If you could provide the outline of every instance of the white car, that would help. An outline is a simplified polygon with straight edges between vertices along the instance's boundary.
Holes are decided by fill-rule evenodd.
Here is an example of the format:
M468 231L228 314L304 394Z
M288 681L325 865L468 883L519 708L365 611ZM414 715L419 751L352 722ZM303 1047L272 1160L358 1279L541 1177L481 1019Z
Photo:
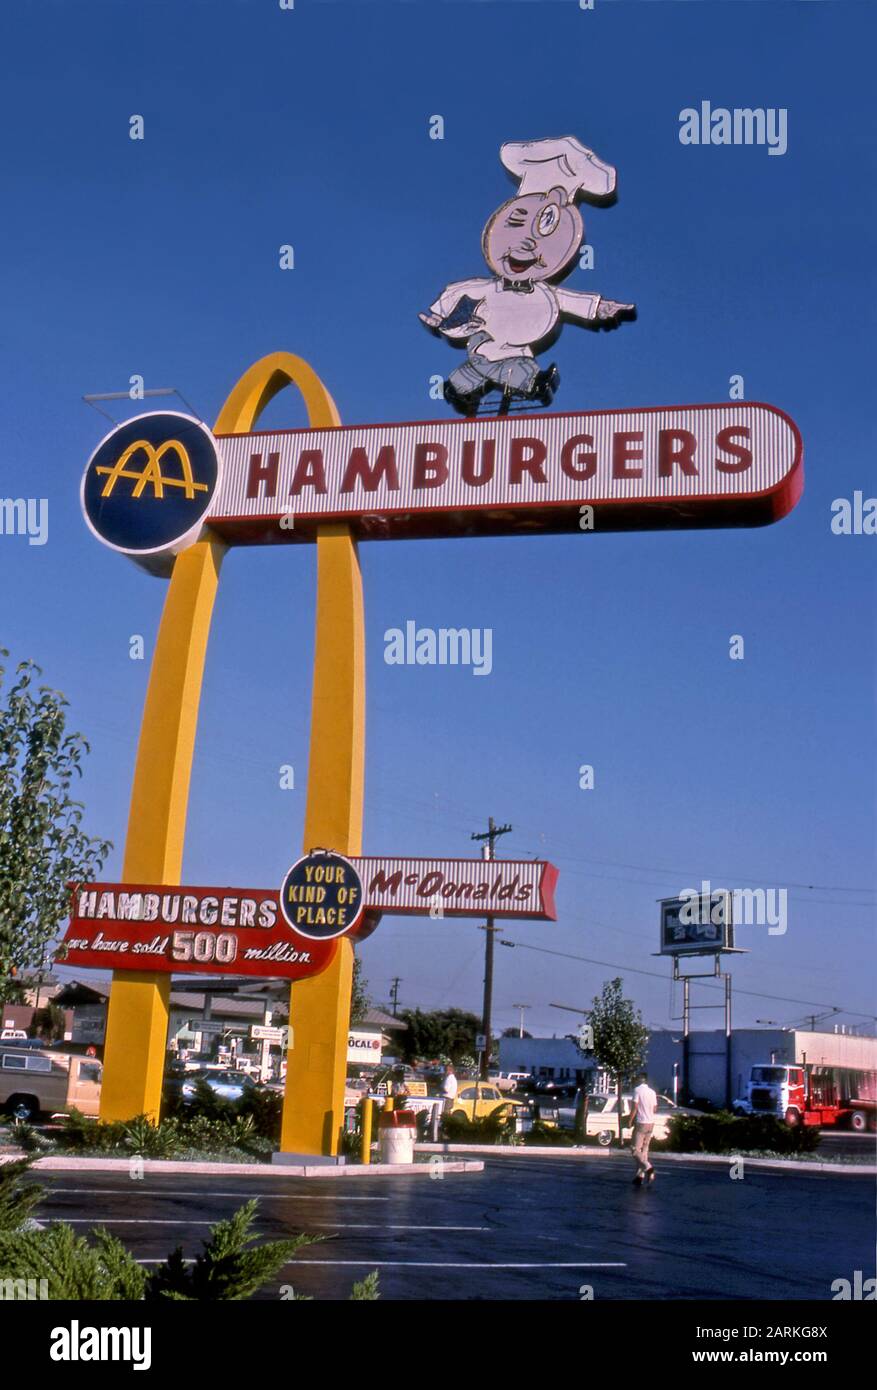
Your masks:
M588 1094L588 1108L585 1132L588 1138L596 1138L601 1146L607 1147L618 1140L618 1118L616 1093L602 1093ZM669 1132L669 1122L674 1114L693 1113L677 1106L668 1096L658 1093L653 1138L657 1140L665 1139ZM622 1111L625 1133L629 1128L633 1096L625 1093L622 1097ZM575 1119L575 1109L564 1106L560 1111L560 1124L573 1128Z

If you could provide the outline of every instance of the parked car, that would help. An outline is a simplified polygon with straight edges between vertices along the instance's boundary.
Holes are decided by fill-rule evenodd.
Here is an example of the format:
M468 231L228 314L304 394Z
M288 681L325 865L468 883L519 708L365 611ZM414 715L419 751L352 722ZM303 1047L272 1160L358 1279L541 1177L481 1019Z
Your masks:
M525 1103L505 1095L492 1082L465 1081L459 1086L456 1097L449 1112L450 1116L455 1119L464 1118L470 1120L483 1119L500 1112L524 1112L527 1108Z
M177 1078L174 1084L184 1103L190 1103L194 1100L198 1081L203 1080L218 1097L225 1100L234 1101L241 1099L247 1091L257 1089L256 1084L246 1073L240 1071L209 1069L205 1068L196 1072L186 1072L183 1078Z
M98 1116L103 1065L95 1058L57 1052L53 1050L0 1046L0 1108L17 1120L32 1122L42 1113L50 1115L69 1113L74 1107L86 1116Z
M588 1109L585 1130L587 1137L596 1138L601 1146L607 1147L618 1140L617 1094L613 1093L593 1093L588 1096ZM658 1093L653 1137L657 1140L665 1139L669 1132L669 1123L674 1115L698 1113L679 1107L667 1096ZM631 1127L632 1095L625 1093L622 1097L623 1128L626 1133ZM574 1122L574 1111L566 1110L562 1112L562 1121L571 1127Z

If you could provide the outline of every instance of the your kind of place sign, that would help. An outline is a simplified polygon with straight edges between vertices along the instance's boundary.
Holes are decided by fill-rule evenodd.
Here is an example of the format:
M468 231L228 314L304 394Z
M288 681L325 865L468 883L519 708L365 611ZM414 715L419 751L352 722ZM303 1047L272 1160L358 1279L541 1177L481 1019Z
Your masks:
M326 850L306 855L289 869L280 890L104 883L72 886L71 920L63 943L63 964L84 968L230 974L301 979L314 975L330 965L342 935L364 936L374 929L383 913L433 917L493 917L555 921L556 867L543 861L345 857Z
M177 412L161 412L135 417L110 431L89 460L80 491L87 524L102 541L153 568L196 538L206 526L232 544L309 541L321 523L346 520L360 539L756 525L777 521L795 506L803 487L801 437L792 419L771 405L736 402L724 404L275 431L213 436L203 423Z

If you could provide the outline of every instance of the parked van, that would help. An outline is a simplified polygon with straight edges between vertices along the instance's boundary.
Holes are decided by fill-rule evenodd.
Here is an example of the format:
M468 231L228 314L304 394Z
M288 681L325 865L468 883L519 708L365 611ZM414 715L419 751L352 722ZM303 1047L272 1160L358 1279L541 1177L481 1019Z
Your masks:
M102 1064L95 1058L55 1051L6 1047L0 1046L0 1109L18 1120L33 1121L41 1112L50 1115L67 1113L74 1107L87 1116L98 1116L101 1086Z

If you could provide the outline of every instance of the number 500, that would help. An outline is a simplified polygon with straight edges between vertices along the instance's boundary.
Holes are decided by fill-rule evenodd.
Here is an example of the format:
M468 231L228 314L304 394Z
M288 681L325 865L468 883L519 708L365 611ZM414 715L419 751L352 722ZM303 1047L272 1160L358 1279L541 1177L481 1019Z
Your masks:
M172 935L171 955L174 960L182 962L194 961L200 963L208 963L214 960L219 963L229 963L235 960L237 953L237 938L234 934L228 933L177 931Z

